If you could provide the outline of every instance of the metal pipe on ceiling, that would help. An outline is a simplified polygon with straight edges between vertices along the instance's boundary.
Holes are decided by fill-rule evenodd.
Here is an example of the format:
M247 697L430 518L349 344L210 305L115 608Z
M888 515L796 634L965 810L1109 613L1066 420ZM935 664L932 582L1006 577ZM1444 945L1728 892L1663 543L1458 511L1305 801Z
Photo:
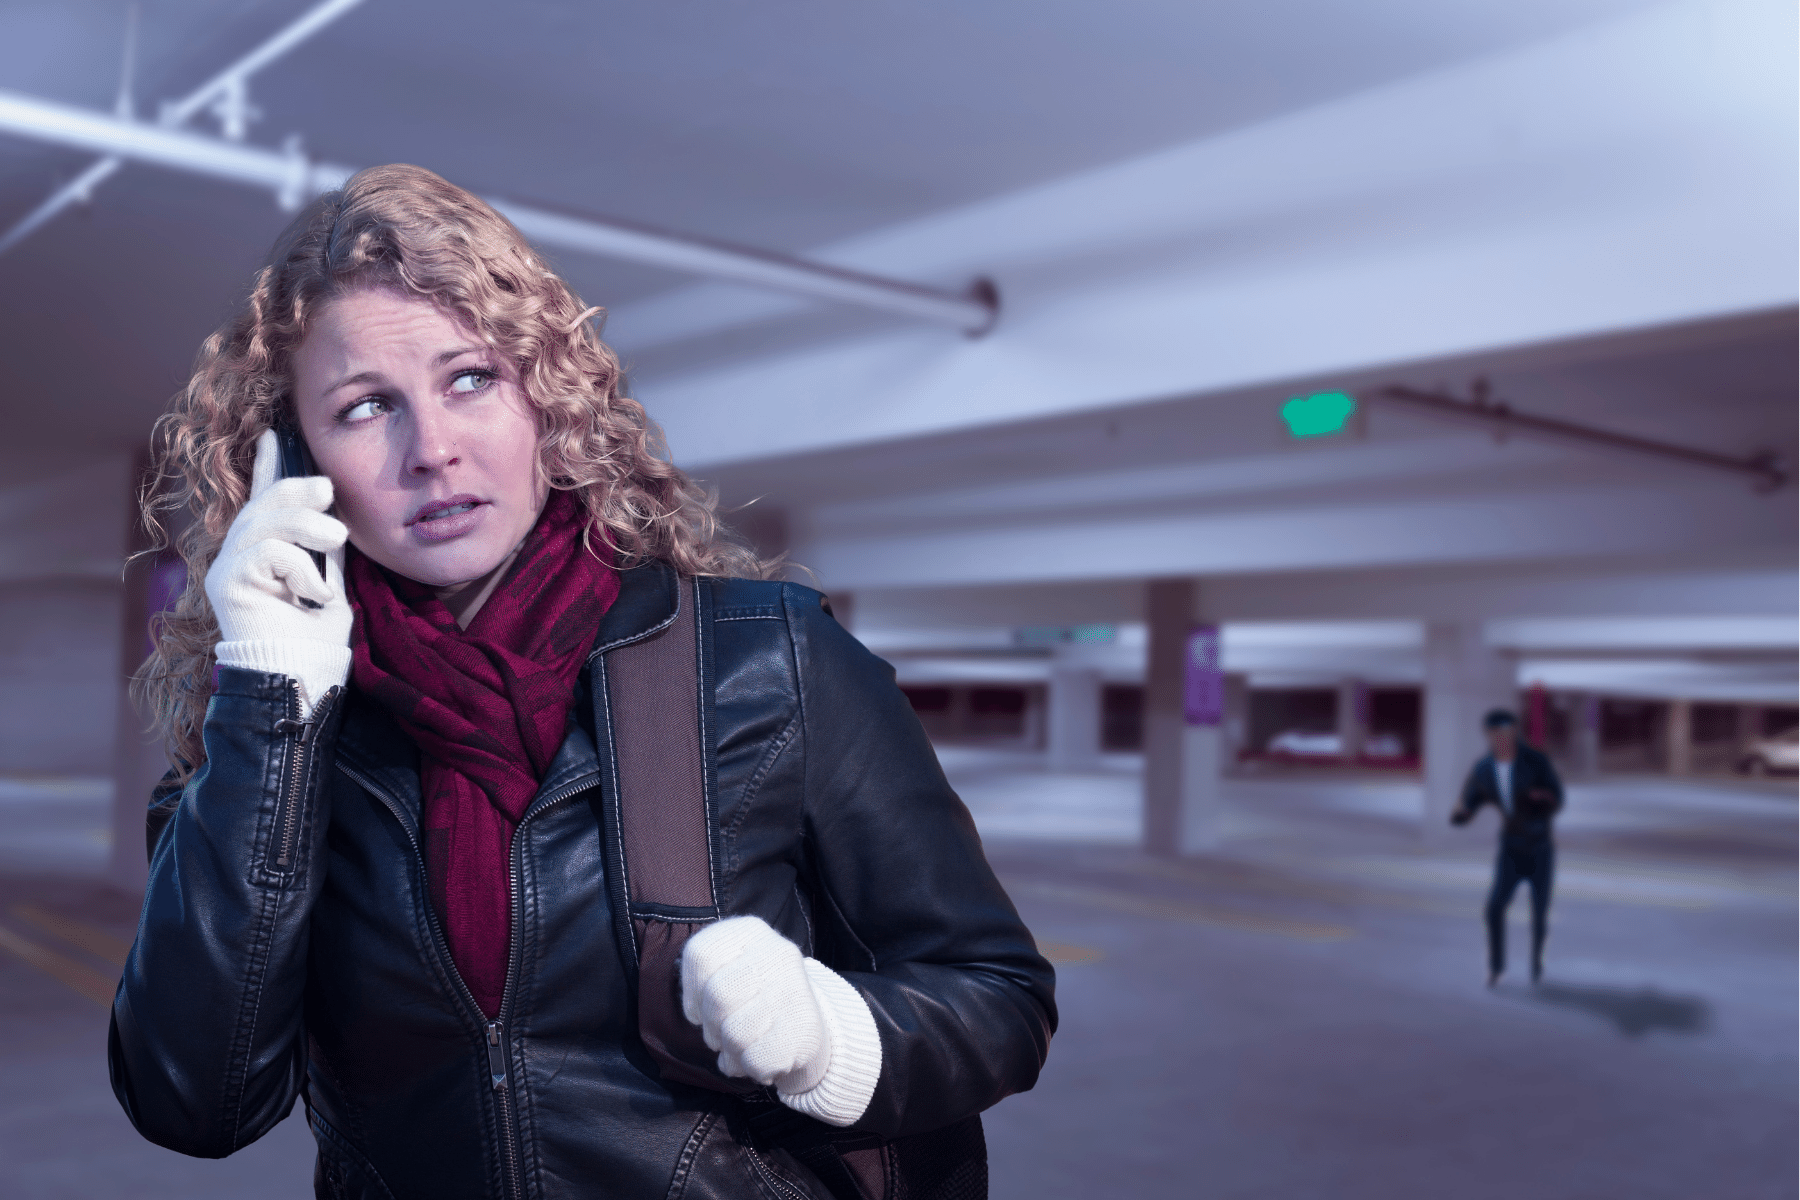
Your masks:
M237 183L268 188L293 205L318 192L340 185L354 169L325 163L310 163L293 140L281 152L121 118L0 89L0 131L54 144L187 171Z
M1522 413L1504 401L1491 399L1487 380L1477 379L1472 388L1472 399L1464 400L1448 394L1395 385L1364 393L1367 399L1400 403L1410 408L1460 423L1480 425L1500 437L1512 434L1631 453L1726 472L1750 479L1757 492L1772 492L1790 481L1791 472L1774 452L1737 457L1617 432L1565 420Z
M325 0L214 77L201 87L182 99L165 105L159 113L159 123L170 128L183 124L210 103L228 99L239 93L249 77L285 54L363 1L359 0Z
M880 310L945 324L977 337L992 327L998 315L998 296L991 282L980 279L961 293L856 272L722 243L686 237L625 222L573 216L490 197L487 201L514 222L526 237L546 245ZM340 186L355 168L308 160L294 137L279 151L154 125L0 89L0 132L273 190L284 207L295 207L314 194Z
M184 98L162 105L156 123L165 128L179 128L210 103L228 132L235 129L240 139L250 114L246 88L249 78L355 7L364 0L325 0ZM116 172L124 160L113 154L96 160L78 176L56 190L0 237L0 255L17 245L73 204L88 202L97 187ZM116 116L127 119L135 117L131 81L135 73L136 20L137 10L134 4L130 11Z

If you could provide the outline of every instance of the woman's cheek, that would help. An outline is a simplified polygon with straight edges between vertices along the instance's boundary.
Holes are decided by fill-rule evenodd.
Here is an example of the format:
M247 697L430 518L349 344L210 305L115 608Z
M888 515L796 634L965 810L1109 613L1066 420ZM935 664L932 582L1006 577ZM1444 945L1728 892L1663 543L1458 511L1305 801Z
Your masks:
M360 551L367 553L378 540L378 524L370 519L366 499L357 489L345 487L334 478L334 498L333 513L346 526L349 541Z

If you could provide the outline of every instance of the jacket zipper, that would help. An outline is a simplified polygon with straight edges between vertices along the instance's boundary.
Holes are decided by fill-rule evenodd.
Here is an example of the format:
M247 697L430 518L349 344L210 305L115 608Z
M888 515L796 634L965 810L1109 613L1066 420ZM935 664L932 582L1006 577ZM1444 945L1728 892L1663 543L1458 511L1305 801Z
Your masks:
M322 723L321 716L334 701L339 689L334 687L322 698L311 719L299 719L302 701L298 684L289 681L288 717L276 721L274 729L277 735L298 734L289 752L284 784L278 798L274 840L271 846L271 871L286 872L292 869L303 806L302 795L318 730Z
M796 1200L809 1200L801 1191L780 1177L765 1160L761 1152L752 1146L748 1148L748 1154L755 1171L766 1184L779 1195Z
M520 855L518 833L516 828L509 863L509 895L513 922L509 960L499 1017L488 1019L458 971L434 909L426 903L427 920L437 948L469 1009L482 1016L490 1079L500 1113L499 1140L509 1197L521 1198L525 1195L509 1071L511 1049L507 1024L520 952L522 917L518 900L520 888ZM339 762L339 768L388 807L406 833L422 874L425 860L417 838L399 802L368 778ZM597 772L563 786L531 807L518 828L553 806L597 785L600 777Z
M518 1138L510 1090L508 1086L508 1065L510 1057L510 1043L501 1020L489 1020L486 1025L487 1049L490 1075L499 1111L499 1129L503 1163L510 1196L521 1197L525 1193L519 1163Z

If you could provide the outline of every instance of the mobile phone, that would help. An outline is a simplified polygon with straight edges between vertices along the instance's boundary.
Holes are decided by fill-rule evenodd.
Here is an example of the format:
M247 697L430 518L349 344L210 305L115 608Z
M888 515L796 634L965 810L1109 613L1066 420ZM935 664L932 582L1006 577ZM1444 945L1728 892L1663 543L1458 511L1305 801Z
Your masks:
M319 474L308 449L298 429L290 424L283 422L276 425L279 451L279 478L312 476ZM327 580L325 553L317 551L308 551L323 580ZM304 607L317 609L321 606L315 602L301 597L300 602Z
M312 476L318 473L304 440L297 429L284 421L276 426L279 450L279 478Z

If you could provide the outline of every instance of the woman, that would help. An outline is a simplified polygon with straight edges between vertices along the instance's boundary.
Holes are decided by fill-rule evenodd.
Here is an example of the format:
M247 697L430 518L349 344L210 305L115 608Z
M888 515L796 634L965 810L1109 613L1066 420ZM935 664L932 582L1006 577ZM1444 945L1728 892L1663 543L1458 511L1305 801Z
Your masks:
M315 1188L330 1197L796 1197L985 1194L978 1112L1034 1082L1055 1023L1051 973L984 860L974 830L885 666L837 626L815 591L771 581L750 552L718 536L708 498L655 452L654 434L582 304L503 219L477 199L418 167L368 169L309 207L283 236L241 314L205 343L193 378L159 428L167 509L185 503L193 519L180 544L191 578L138 682L176 765L153 800L150 881L140 928L115 1003L110 1052L115 1094L146 1138L191 1155L224 1156L263 1135L302 1097L320 1148ZM644 740L664 771L709 781L699 851L725 919L703 924L681 950L677 1025L705 1038L704 1063L687 1069L639 1033L661 1012L631 930L693 929L701 918L639 910L617 848L622 754ZM617 689L609 663L689 627L690 725ZM277 427L303 438L320 474L277 480ZM661 833L630 869L651 881L675 868L646 861L688 843ZM638 811L660 820L662 795L637 795Z

